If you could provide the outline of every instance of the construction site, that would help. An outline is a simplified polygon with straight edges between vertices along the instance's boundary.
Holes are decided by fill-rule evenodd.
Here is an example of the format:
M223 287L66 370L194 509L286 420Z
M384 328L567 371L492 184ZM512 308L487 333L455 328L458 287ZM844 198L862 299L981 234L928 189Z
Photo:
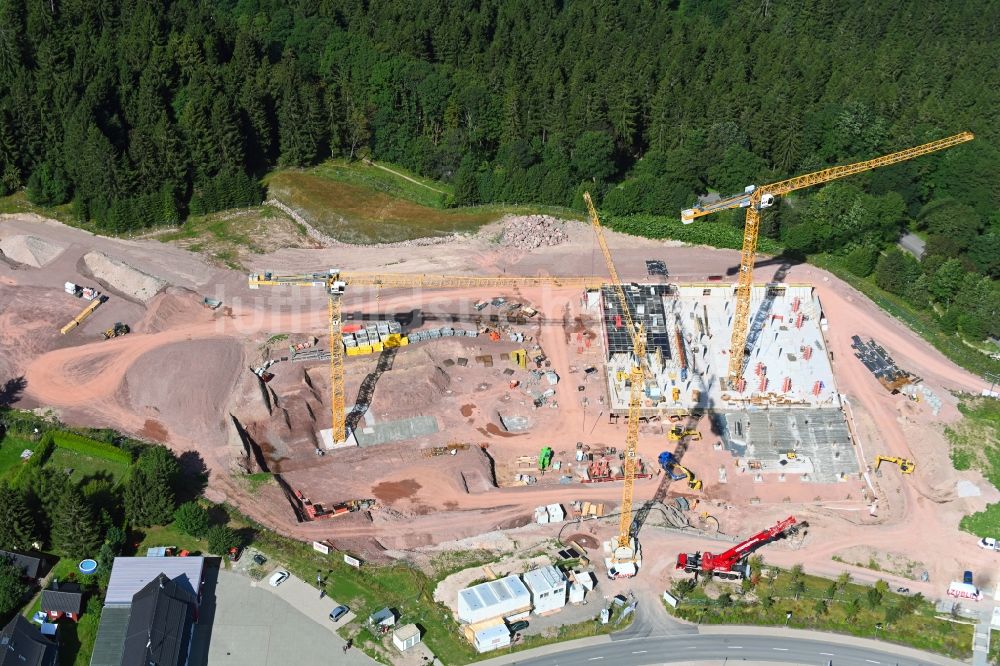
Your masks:
M210 472L208 495L293 538L326 544L375 562L414 553L485 547L502 559L512 551L560 540L588 559L590 572L614 593L639 576L651 591L692 572L738 579L750 552L766 545L766 558L781 566L801 562L818 574L842 569L832 557L849 549L917 553L935 582L988 553L966 552L960 564L954 548L958 518L999 498L977 473L952 470L942 426L959 418L954 392L980 392L984 385L840 280L813 266L765 261L750 247L742 253L637 238L604 230L592 205L588 221L560 221L559 233L526 241L523 221L513 217L446 244L278 249L256 257L246 272L217 267L197 254L151 239L125 241L101 237L25 214L0 217L0 372L27 380L18 407L53 409L65 423L112 428L202 456ZM756 188L707 208L684 211L686 223L723 207L747 209L749 230L774 197L822 181L813 174L803 182ZM902 389L918 383L938 401L916 401ZM268 472L274 480L251 490L243 477ZM899 462L875 475L876 456ZM854 164L826 181L861 172ZM954 140L895 161L948 147ZM861 351L862 338L879 347Z

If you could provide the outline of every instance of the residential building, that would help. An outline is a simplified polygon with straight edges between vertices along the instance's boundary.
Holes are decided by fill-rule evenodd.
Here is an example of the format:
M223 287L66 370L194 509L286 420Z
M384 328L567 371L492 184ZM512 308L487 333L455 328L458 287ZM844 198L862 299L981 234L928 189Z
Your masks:
M504 578L483 583L458 591L458 618L461 622L476 624L493 619L513 618L519 616L526 616L531 609L531 596L525 585L517 575L510 575Z
M523 575L524 583L530 592L531 602L534 608L533 612L538 615L558 611L566 605L567 581L565 575L558 569L551 565L527 572Z
M53 580L52 587L41 592L41 611L45 613L50 621L55 621L64 617L77 622L82 609L83 595L78 584L72 583L61 583Z
M55 638L43 635L39 628L17 613L0 631L0 666L56 666L58 655L58 648Z
M40 554L30 554L14 551L0 550L0 558L5 558L9 560L16 566L21 569L25 578L34 581L43 576L42 572L44 561Z
M187 664L201 597L204 568L204 557L118 557L114 561L90 666L128 666L154 663L158 666L183 666Z

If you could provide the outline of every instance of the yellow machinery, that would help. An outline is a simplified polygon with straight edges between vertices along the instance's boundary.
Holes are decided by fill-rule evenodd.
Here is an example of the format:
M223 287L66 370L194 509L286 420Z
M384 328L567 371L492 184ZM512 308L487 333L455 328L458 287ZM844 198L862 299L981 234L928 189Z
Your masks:
M511 362L521 368L526 368L527 358L527 351L524 349L518 349L510 352L510 358Z
M673 441L679 441L685 438L690 438L694 441L700 441L702 437L701 433L696 429L686 429L680 426L676 426L668 432L668 438Z
M583 197L611 278L611 285L614 289L620 304L625 325L632 337L633 349L632 364L628 378L630 384L629 405L623 472L623 492L620 519L619 533L612 545L610 556L607 560L609 576L613 577L630 577L636 574L641 563L641 559L637 538L631 535L633 493L637 464L637 447L641 401L645 385L647 361L646 354L646 334L641 324L634 324L622 285L604 236L601 224L589 192L584 192Z
M974 139L973 133L964 132L950 137L858 163L830 168L760 187L748 186L744 193L712 203L682 211L680 220L685 224L690 224L697 218L722 210L745 207L747 209L738 279L736 308L734 313L728 374L729 385L734 387L742 376L746 354L753 271L760 220L760 210L772 206L775 198L803 188L828 182L881 167L905 161L950 147Z
M877 455L875 459L875 471L878 472L881 462L886 462L898 465L902 474L912 474L915 469L915 463L913 460L896 457Z
M61 329L61 334L65 335L78 326L86 319L106 300L106 296L100 296L96 298L68 323L63 327Z
M344 371L345 348L341 336L341 299L348 286L383 288L460 288L464 287L503 288L533 287L547 285L597 288L605 281L601 278L591 277L491 277L401 274L345 273L334 268L322 273L279 275L269 272L249 274L248 286L251 290L264 286L322 287L328 293L329 349L331 358L330 369L332 438L335 443L346 442ZM401 337L399 345L406 344Z

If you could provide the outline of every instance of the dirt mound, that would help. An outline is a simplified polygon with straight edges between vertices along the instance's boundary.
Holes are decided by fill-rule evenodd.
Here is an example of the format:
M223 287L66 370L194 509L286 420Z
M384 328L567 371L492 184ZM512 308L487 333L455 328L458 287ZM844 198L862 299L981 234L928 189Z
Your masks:
M135 328L139 331L150 333L163 331L175 326L190 324L196 321L203 320L208 321L211 317L211 311L203 307L199 296L190 290L174 287L170 287L156 296L149 305L147 312L141 324Z
M26 235L14 235L0 240L0 250L8 257L20 263L35 267L45 266L57 258L66 247L34 236Z
M118 391L118 398L137 414L160 424L159 435L164 430L197 441L218 441L225 438L226 426L224 404L227 396L231 394L237 374L243 364L242 348L235 340L211 339L179 342L155 348L139 357L128 369Z
M528 215L526 216L507 216L502 219L503 228L500 238L500 243L505 246L521 249L533 249L544 246L554 246L568 241L568 236L564 228L565 223L553 217L544 215Z
M83 256L83 262L95 277L120 292L144 302L149 301L161 290L167 286L167 282L160 278L144 272L120 260L108 256L100 252L89 252Z

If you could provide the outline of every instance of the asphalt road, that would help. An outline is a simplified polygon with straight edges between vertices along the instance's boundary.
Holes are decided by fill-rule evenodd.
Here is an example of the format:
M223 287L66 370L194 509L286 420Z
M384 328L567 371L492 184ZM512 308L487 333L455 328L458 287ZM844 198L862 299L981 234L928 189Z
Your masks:
M885 651L818 640L766 636L734 635L683 635L677 636L645 638L613 642L565 651L546 656L511 661L518 666L634 666L697 661L714 661L736 663L745 660L750 661L825 666L928 666L934 663L895 655L889 649Z

